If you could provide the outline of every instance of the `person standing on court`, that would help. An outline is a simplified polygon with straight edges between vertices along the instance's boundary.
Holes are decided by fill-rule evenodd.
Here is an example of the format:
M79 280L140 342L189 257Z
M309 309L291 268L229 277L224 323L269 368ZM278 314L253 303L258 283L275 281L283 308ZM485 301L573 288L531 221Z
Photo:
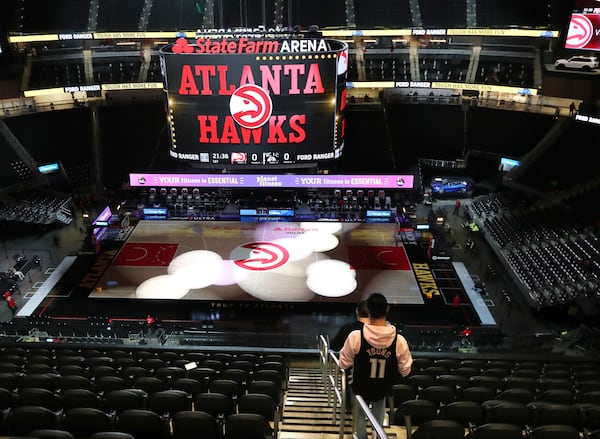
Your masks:
M352 368L351 387L354 395L360 395L369 406L376 420L383 426L386 398L391 388L398 380L400 376L404 377L410 374L413 360L407 341L403 336L397 333L396 327L387 321L389 307L386 297L379 293L372 293L367 299L366 303L369 316L369 321L363 325L362 329L351 332L348 336L340 352L339 359L339 368L344 369ZM357 401L353 398L353 413L355 432L359 439L367 439L367 434L365 417Z
M455 204L454 211L452 212L456 215L459 215L461 204L460 199L456 199Z

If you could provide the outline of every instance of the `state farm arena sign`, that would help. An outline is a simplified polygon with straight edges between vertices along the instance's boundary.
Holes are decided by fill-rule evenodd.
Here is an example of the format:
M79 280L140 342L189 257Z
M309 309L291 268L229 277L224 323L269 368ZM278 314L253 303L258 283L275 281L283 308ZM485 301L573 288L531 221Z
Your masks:
M348 57L347 45L341 41L328 39L263 38L199 38L195 40L180 39L160 50L167 100L172 142L170 152L172 157L210 166L272 166L332 160L340 156L343 146L345 91Z

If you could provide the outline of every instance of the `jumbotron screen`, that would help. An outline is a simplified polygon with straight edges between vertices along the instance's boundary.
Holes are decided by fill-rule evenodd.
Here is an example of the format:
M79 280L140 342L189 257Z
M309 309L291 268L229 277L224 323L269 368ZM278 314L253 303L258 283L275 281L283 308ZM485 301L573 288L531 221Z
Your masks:
M570 19L569 27L565 42L565 48L570 49L591 50L600 51L600 2L596 0L576 0L574 6L573 12Z
M296 38L216 38L180 39L175 43L162 48L160 52L168 104L168 115L171 131L171 156L180 160L192 161L196 165L211 167L268 167L311 163L336 159L340 156L344 145L344 110L348 53L347 44L338 40L319 38L312 39Z

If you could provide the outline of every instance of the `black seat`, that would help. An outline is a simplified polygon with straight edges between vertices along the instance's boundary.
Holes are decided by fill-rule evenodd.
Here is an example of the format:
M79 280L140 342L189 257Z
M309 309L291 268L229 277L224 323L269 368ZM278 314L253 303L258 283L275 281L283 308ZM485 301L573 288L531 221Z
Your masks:
M79 407L71 409L65 411L62 423L62 427L77 437L88 437L97 432L109 431L113 429L112 417L99 409L86 407Z
M153 375L157 378L164 382L169 388L175 379L186 377L187 373L184 369L179 367L173 366L165 366L155 370Z
M50 391L55 392L59 389L59 374L40 373L42 374L34 373L24 375L21 381L21 388L42 388Z
M103 409L108 412L116 412L117 414L124 410L131 409L146 409L146 403L147 395L145 392L138 389L118 389L106 393L104 396Z
M89 372L90 376L94 378L97 378L103 376L117 376L117 371L113 366L109 365L98 365L90 367Z
M443 419L452 420L460 423L463 428L471 428L483 424L485 420L485 412L481 404L473 401L456 401L450 403L442 408L438 416L439 419Z
M107 393L111 391L129 388L129 386L126 380L120 377L116 376L102 376L95 380L96 391L102 393Z
M226 420L225 431L225 439L269 439L271 436L271 429L269 423L262 415L251 413L239 413L229 415Z
M67 410L80 407L93 408L100 409L100 399L96 393L86 389L66 389L60 395L59 399L63 410Z
M531 418L531 409L526 405L514 402L498 400L489 400L482 404L486 414L486 423L506 423L518 425L522 429L526 427L530 422Z
M412 434L412 439L464 439L464 427L458 422L450 420L445 420L437 419L433 420L427 421L418 426L416 430Z
M204 367L200 367L187 371L187 377L198 381L203 384L206 390L208 389L210 382L217 378L218 372L216 369Z
M509 376L502 379L502 389L504 390L514 388L526 389L535 392L537 388L537 383L535 379L530 377L514 376Z
M209 392L222 393L230 398L237 399L242 392L242 386L234 380L214 379L209 385Z
M395 409L401 405L404 402L408 400L416 399L417 395L417 391L412 385L401 383L396 384L391 387L388 400L389 401L390 413L394 413Z
M270 381L265 381L262 380L249 383L247 389L248 393L260 393L265 394L271 397L276 406L280 406L282 401L282 390L281 386L277 383Z
M238 401L238 413L255 413L264 416L272 425L272 432L276 437L279 428L280 411L270 396L263 394L246 393L248 394L241 395Z
M144 439L148 438L159 439L169 439L170 435L170 430L167 420L156 413L149 410L129 409L121 412L117 415L115 423L117 430L129 433L137 439Z
M523 433L521 427L517 425L508 423L487 423L477 427L466 435L465 439L523 439Z
M207 387L200 382L194 379L183 377L185 378L179 378L175 379L172 383L172 389L177 390L181 390L187 392L190 396L207 391Z
M244 389L248 382L249 373L244 370L240 369L236 369L228 367L222 371L219 378L227 380L232 380L236 382Z
M449 386L434 385L426 388L422 390L419 394L420 398L432 401L439 407L449 403L455 400L457 393L457 389Z
M495 376L476 375L472 376L468 379L468 386L470 387L474 386L481 387L487 387L497 391L501 390L502 384L502 378Z
M543 425L558 424L574 426L578 425L580 421L579 413L575 406L566 404L558 404L540 401L536 401L528 404L527 406L531 411L531 418L530 425L533 427L537 427Z
M80 375L66 375L59 378L58 383L59 388L63 391L70 389L79 389L94 390L94 385L92 381L88 377Z
M167 390L156 392L149 395L148 402L148 408L160 415L166 415L171 417L176 413L182 411L190 411L192 408L192 399L185 391L169 389Z
M566 425L544 425L535 428L528 433L528 439L580 439L580 433L578 429L572 426Z
M232 398L220 393L210 392L212 393L204 393L196 394L193 398L194 406L194 410L198 411L202 411L207 413L222 421L229 415L233 413L236 406Z
M404 425L406 429L407 435L411 432L413 426L417 426L424 422L438 418L437 417L437 408L435 403L431 401L420 399L416 399L414 400L409 400L402 403L392 416L392 423L395 425Z
M44 407L55 412L60 410L61 405L57 394L49 390L40 388L24 388L19 391L15 402L15 406L32 406L34 405Z
M28 435L37 439L75 439L75 437L69 432L65 430L57 429L40 429L32 431L32 432Z
M473 386L462 390L460 393L460 399L466 401L472 401L482 403L488 400L494 399L496 396L496 391L488 387Z
M509 388L501 392L497 395L497 399L515 402L526 405L530 402L534 401L535 395L530 389L524 388L519 388L515 387L513 388Z
M227 365L226 369L239 369L243 370L249 375L253 373L255 369L255 362L248 360L243 360L236 357L236 359L232 361Z
M270 369L257 370L253 375L253 379L257 381L272 381L278 384L283 388L283 379L282 375L278 371Z
M132 382L139 377L149 377L153 374L148 370L140 366L129 366L122 368L119 372L119 376L124 379L129 380L127 381Z
M24 374L17 372L0 372L0 387L10 390L15 390L19 388Z
M58 367L58 373L62 376L68 376L73 375L77 376L88 377L89 373L87 369L79 365L75 364L65 364Z
M153 393L162 391L167 389L167 385L161 380L155 377L151 376L140 376L133 381L132 386L134 388L140 389L144 391L149 395L153 394Z
M30 433L31 431L41 429L60 429L59 417L57 413L44 407L36 406L23 406L17 407L10 413L8 420L10 434L25 435Z
M554 403L561 404L572 404L575 399L575 393L569 389L548 389L538 393L537 400L541 401Z
M222 432L221 427L214 416L204 412L198 411L181 411L174 414L172 420L172 435L173 439L195 439L199 437L206 439L222 439Z

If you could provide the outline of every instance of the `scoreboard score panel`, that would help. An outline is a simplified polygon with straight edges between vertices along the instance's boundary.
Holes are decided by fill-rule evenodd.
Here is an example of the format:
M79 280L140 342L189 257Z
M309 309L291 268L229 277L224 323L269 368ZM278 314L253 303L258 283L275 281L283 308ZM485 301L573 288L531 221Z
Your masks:
M341 155L343 144L345 93L348 49L344 42L328 39L296 39L200 38L191 43L181 37L177 42L162 49L160 53L164 76L172 143L170 154L176 159L193 161L195 165L241 167L248 165L274 167L278 165L303 164L336 159Z

